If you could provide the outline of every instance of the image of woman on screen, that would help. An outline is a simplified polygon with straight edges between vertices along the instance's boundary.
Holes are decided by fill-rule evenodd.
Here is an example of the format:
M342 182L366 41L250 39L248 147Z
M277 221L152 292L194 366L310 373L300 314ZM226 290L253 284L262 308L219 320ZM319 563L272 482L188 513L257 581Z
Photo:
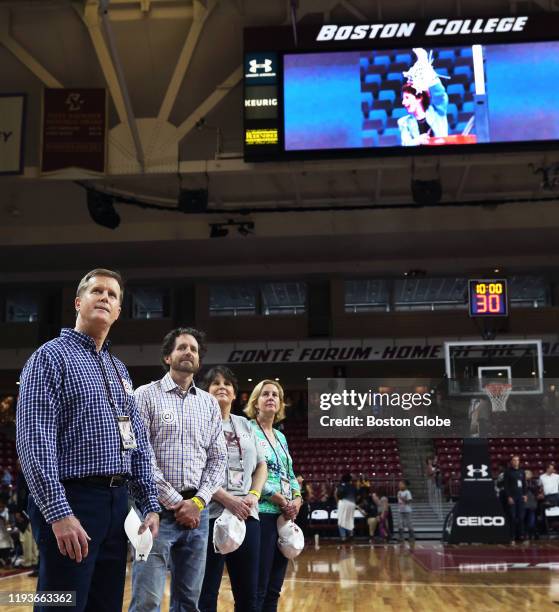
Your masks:
M448 126L447 111L449 99L441 80L433 68L431 58L423 48L413 48L418 60L408 71L403 73L407 80L402 89L402 104L408 113L398 120L402 146L415 146L429 144L429 138L448 136Z

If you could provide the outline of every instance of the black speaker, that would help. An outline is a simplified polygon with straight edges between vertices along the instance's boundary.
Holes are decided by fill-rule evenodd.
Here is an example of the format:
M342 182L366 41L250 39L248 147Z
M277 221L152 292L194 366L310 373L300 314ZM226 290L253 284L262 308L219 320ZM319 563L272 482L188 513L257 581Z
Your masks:
M413 179L411 182L411 187L412 197L415 203L424 206L431 206L439 203L442 197L442 187L440 182L438 179L432 180L423 180Z
M203 213L207 211L208 203L208 193L207 189L197 189L195 190L181 190L179 193L178 206L180 211L184 213Z
M308 329L309 337L329 337L331 330L331 310L330 285L328 281L313 281L308 283L307 287Z
M111 229L116 229L120 223L120 217L114 208L112 196L92 189L87 189L87 206L91 217L94 222L104 227Z
M172 314L175 326L196 326L196 300L195 285L190 283L182 287L178 288L173 291L173 298L174 309Z

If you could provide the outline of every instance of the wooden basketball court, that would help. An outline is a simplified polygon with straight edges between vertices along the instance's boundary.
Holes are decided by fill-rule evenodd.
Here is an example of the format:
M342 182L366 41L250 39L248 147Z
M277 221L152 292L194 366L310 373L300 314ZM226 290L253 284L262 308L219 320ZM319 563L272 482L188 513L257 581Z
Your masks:
M290 564L279 607L280 612L359 612L367 610L443 612L455 611L559 610L559 544L545 543L528 547L463 546L444 547L438 543L420 542L412 550L409 545L370 546L364 542L343 546L331 541L316 547L310 544L298 559ZM35 587L35 579L24 574L0 580L0 591L32 591ZM227 576L223 579L218 612L228 612L234 609ZM128 573L123 611L127 609L130 598L131 578ZM16 612L30 608L4 606L3 610ZM169 610L168 587L161 610Z

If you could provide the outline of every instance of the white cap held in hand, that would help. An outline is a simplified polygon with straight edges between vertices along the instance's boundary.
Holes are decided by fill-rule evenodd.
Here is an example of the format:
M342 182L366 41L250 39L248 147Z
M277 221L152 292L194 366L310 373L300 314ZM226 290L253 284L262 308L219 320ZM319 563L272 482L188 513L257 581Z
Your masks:
M124 524L124 528L128 538L135 550L135 559L138 561L146 561L153 545L153 539L151 531L148 527L142 534L138 534L138 530L142 524L134 508L131 508Z
M229 510L225 509L219 517L215 520L213 532L213 539L214 551L223 554L227 554L238 549L243 542L246 534L246 527L245 523L232 514Z
M301 529L291 520L287 520L281 515L277 519L278 537L277 544L282 554L289 559L295 559L302 551L305 544L304 535Z

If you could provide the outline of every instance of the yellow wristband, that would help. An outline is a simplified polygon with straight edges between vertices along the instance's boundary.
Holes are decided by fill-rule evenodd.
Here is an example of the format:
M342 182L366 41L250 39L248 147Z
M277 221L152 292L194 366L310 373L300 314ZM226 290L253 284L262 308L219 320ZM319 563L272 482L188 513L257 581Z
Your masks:
M195 496L191 498L191 499L196 506L201 511L204 509L205 505L203 501L199 497Z
M261 494L257 491L253 489L254 490L249 490L248 494L252 494L259 500L261 496Z
M293 497L295 498L298 497L302 497L301 493L297 491L293 493Z

